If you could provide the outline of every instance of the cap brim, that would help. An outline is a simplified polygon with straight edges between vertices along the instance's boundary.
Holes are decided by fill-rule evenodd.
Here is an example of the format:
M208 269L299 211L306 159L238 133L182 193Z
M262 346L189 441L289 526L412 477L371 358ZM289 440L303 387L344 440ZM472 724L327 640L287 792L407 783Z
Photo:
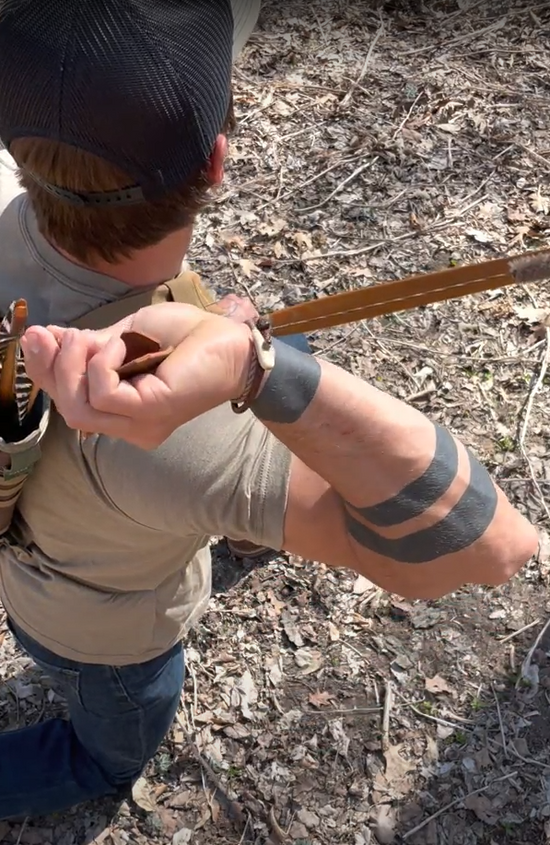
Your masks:
M234 20L234 30L233 61L237 59L250 37L255 27L258 20L261 8L261 0L231 0Z

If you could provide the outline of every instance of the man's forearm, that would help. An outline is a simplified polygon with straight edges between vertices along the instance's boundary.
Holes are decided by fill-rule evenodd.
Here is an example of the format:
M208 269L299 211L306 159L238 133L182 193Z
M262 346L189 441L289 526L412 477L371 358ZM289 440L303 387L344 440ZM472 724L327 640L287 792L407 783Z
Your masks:
M486 470L448 431L432 423L420 412L338 368L276 342L277 364L253 406L256 415L300 459L329 483L342 499L348 533L359 553L374 554L398 563L420 564L455 555L469 548L484 536L501 508L508 509L521 524L527 525L492 482Z

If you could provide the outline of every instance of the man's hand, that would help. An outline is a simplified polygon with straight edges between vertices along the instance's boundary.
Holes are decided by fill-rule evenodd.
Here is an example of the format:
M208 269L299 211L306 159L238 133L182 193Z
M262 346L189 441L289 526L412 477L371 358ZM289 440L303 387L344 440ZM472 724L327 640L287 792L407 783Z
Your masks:
M130 321L126 319L101 332L81 331L71 329L31 327L21 341L29 377L50 396L69 427L88 432L98 432L126 440L143 448L152 448L160 444L179 426L226 402L239 397L244 389L253 354L250 331L241 321L256 313L253 308L230 297L231 320L188 305L165 303L141 309ZM129 329L148 335L164 346L174 346L175 350L153 375L140 376L129 382L119 380L115 370L123 363L126 350L120 335Z

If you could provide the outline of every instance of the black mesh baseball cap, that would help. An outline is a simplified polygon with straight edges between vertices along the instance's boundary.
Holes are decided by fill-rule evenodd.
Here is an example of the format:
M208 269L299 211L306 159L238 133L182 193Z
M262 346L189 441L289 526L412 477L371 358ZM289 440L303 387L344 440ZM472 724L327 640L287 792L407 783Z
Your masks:
M29 173L47 191L75 205L126 205L155 200L192 179L206 163L227 116L231 94L233 17L230 0L0 0L0 139L8 150L16 138L37 137L63 142L99 156L125 171L134 182L122 191L76 194L62 185L52 185Z

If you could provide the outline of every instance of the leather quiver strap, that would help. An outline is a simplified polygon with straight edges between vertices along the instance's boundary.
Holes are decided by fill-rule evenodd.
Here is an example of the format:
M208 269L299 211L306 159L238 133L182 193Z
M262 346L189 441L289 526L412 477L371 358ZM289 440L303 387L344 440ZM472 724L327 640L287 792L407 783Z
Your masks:
M155 288L137 289L130 294L116 301L104 304L86 313L75 320L71 321L71 326L75 328L101 330L127 317L146 306L170 301L193 305L202 309L221 313L212 294L203 284L198 274L190 271L184 271L172 281L166 282Z

